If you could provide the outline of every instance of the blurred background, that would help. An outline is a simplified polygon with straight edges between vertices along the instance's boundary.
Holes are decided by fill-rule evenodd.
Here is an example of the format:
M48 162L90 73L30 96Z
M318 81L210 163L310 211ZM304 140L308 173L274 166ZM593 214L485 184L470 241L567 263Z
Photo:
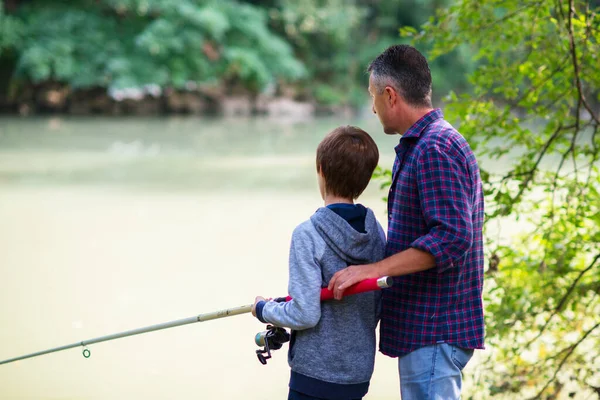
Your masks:
M325 0L202 1L198 0L95 0L61 1L5 0L0 45L0 111L27 115L54 112L76 115L123 115L192 114L293 116L347 114L361 109L365 103L366 65L388 45L400 42L398 27L418 27L432 16L435 9L450 4L449 0L414 0L403 2ZM432 66L437 95L466 87L465 73L474 63L469 57L456 57L454 53L437 59Z
M400 42L398 27L423 23L443 1L402 3L362 1L192 1L188 0L6 1L0 9L0 228L2 286L0 318L0 359L129 329L250 303L256 295L277 296L287 293L287 255L292 230L323 204L317 189L314 161L316 146L329 131L342 124L358 124L375 138L381 150L381 165L391 166L398 138L385 137L376 118L370 113L366 69L369 61L389 45ZM248 314L90 346L92 356L86 360L77 349L5 365L0 374L0 399L226 399L280 399L286 396L289 373L285 347L264 367L256 360L253 337L265 327ZM369 399L399 398L399 386L395 361L378 355L378 368ZM431 66L445 89L465 86L465 61L456 58L451 72L442 58ZM384 193L374 181L359 201L375 210L382 224L386 221Z
M573 195L573 181L545 181L535 174L568 167L564 159L580 149L592 166L596 165L599 143L594 111L600 102L598 1L535 1L411 0L405 1L347 0L1 0L0 15L0 360L117 332L251 303L257 294L270 297L286 295L288 250L292 230L322 205L316 184L315 150L322 137L341 124L357 125L371 134L379 146L381 170L358 201L373 209L385 229L387 184L385 169L392 165L399 136L386 136L370 108L366 67L388 45L413 42L431 61L435 105L447 105L447 116L469 139L481 163L487 198L486 294L488 350L478 352L465 371L465 398L592 398L600 394L598 336L600 310L597 257L598 171L592 168L576 182L587 180L585 188ZM265 327L248 314L92 345L89 360L76 349L0 366L0 399L283 399L288 392L287 344L265 367L256 360L253 337ZM378 354L368 399L399 399L396 361ZM541 210L550 193L583 213L554 202L548 215ZM558 142L552 121L560 110L566 137ZM570 51L578 42L579 71L564 61ZM589 109L577 98L588 89ZM576 75L584 88L577 93ZM519 28L533 21L532 30Z

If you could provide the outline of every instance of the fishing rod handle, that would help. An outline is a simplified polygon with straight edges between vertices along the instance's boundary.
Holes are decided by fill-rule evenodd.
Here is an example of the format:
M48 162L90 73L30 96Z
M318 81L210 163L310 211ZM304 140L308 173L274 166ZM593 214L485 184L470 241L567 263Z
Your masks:
M356 294L388 288L393 285L393 277L385 276L380 278L370 278L357 283L351 286L344 291L344 296ZM330 300L334 298L333 292L327 288L322 288L320 297L321 301ZM292 300L291 296L275 298L274 301L279 302L286 302Z
M367 279L357 283L351 286L344 291L344 296L379 290L391 287L393 284L393 278L388 276L383 276L385 277ZM330 300L334 298L333 292L327 288L323 288L321 292L321 301Z

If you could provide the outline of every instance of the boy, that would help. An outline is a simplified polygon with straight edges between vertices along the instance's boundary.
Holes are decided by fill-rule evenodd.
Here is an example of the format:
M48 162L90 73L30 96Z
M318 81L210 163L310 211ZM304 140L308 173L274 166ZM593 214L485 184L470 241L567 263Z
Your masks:
M378 320L380 293L372 292L345 297L340 301L320 302L320 289L326 287L333 274L349 265L377 262L384 257L385 236L372 211L354 202L367 186L379 159L378 147L367 133L357 127L345 126L336 129L326 136L317 148L316 164L319 188L326 206L318 209L310 219L297 226L292 236L289 260L289 293L293 299L286 303L276 303L257 296L252 312L261 322L292 328L288 359L291 370L288 400L329 399L349 400L362 398L367 392L373 370L376 344L375 331Z

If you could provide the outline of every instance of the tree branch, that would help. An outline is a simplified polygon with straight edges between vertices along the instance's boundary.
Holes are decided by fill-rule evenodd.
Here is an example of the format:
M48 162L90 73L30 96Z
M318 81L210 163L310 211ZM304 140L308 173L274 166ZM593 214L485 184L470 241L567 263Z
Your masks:
M514 17L518 15L522 12L530 8L534 7L539 6L543 4L543 0L539 0L541 1L536 1L525 5L512 12L508 13L502 17L498 19L492 21L486 24L483 24L477 27L473 28L475 32L481 31L482 30L486 30L500 23L505 22Z
M537 158L535 163L532 169L528 171L526 179L521 183L519 191L513 200L517 203L527 188L528 184L532 181L542 159L546 153L548 149L554 140L558 137L560 132L564 129L562 124L559 124L558 126L547 142L545 144Z
M545 78L540 82L533 86L519 97L515 102L511 103L511 106L516 107L528 96L536 91L553 78L557 73L562 72L567 65L570 60L569 56L565 56L564 60L550 73L550 75Z
M567 354L564 356L556 370L555 370L553 375L550 379L538 393L535 397L531 398L531 400L536 399L540 399L542 395L549 386L556 378L557 374L559 373L566 361L572 354L577 347L597 328L600 326L600 321L585 333L576 343L560 351L559 354L564 352L568 348Z
M532 343L540 337L546 329L554 316L560 311L565 304L568 298L575 288L577 284L583 276L593 268L598 260L600 260L600 253L595 256L595 257L588 267L581 271L575 280L571 284L566 293L564 294L559 303L555 308L550 316L546 322L535 337L527 343L525 347L529 347Z
M588 173L588 177L586 185L589 185L591 179L592 173L593 168L595 164L595 161L597 161L600 154L600 150L596 142L596 137L597 135L600 131L600 124L597 124L594 129L594 131L591 137L592 147L593 149L592 154L592 158L589 166Z
M592 119L596 120L596 123L600 124L600 119L593 110L588 103L583 92L583 88L582 81L580 77L579 61L578 61L576 48L575 37L573 28L572 21L575 16L574 0L569 0L569 13L567 23L568 33L571 52L571 56L574 70L576 85L578 92L580 101L581 101L584 107L589 113Z

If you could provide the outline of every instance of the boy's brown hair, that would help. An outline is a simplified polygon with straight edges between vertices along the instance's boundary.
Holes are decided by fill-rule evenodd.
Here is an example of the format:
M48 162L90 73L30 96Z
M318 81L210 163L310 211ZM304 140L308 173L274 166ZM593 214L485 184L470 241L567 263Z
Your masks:
M327 192L346 199L357 199L367 186L379 161L379 154L377 146L369 134L359 128L351 126L341 126L332 131L322 140L317 149L316 163L317 171L323 175Z

